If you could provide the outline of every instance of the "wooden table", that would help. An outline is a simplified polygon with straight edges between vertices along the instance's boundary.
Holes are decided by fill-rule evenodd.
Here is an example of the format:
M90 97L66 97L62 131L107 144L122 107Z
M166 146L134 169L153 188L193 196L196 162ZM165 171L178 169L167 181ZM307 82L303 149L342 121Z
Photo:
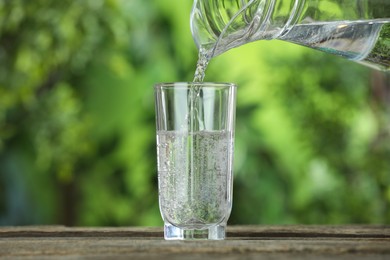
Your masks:
M206 260L210 258L227 260L234 259L332 259L336 258L345 259L390 259L390 226L229 226L227 230L228 239L223 241L164 241L162 228L129 227L117 228L70 228L58 226L41 226L37 227L0 227L0 259L24 258L35 259L78 259L82 258L99 259L198 259Z

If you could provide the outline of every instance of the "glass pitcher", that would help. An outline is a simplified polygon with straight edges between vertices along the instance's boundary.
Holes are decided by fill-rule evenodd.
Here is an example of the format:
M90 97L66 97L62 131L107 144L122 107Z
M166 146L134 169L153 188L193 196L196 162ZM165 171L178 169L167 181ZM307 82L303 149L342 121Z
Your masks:
M252 41L277 39L294 43L341 56L377 69L388 71L390 66L390 0L194 0L191 16L191 28L193 37L197 47L207 53L209 59L225 52L230 49Z

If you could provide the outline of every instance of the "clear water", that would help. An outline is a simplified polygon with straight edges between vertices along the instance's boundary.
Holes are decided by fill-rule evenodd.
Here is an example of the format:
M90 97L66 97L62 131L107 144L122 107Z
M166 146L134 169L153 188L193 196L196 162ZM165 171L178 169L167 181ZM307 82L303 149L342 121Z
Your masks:
M208 64L210 60L208 53L205 49L201 48L199 52L198 60L194 76L192 88L190 89L189 96L189 107L188 109L189 113L187 116L189 129L195 131L204 129L202 117L197 109L201 106L199 104L201 101L201 94L199 85L195 83L203 82Z
M279 39L306 46L326 52L338 55L348 59L353 60L378 69L385 70L389 70L390 66L390 20L376 20L371 21L351 22L347 21L323 23L317 23L295 26Z
M375 19L377 20L354 21L344 21L312 23L297 25L288 28L280 35L276 39L290 42L305 46L336 55L370 66L377 69L388 71L390 68L390 19ZM250 35L245 31L237 31L229 35L221 35L217 43L206 50L208 57L213 57L221 54L232 48L237 47L250 42L260 40L268 40L273 39L280 29L273 31L258 31Z
M194 76L193 82L203 82L208 64L210 60L207 50L203 48L202 48L199 50L199 54L196 69Z
M231 167L233 149L232 136L230 132L224 131L204 131L191 133L176 131L157 131L157 138L160 211L165 221L182 228L202 228L220 223L230 214L231 204L231 195L229 192L231 189Z

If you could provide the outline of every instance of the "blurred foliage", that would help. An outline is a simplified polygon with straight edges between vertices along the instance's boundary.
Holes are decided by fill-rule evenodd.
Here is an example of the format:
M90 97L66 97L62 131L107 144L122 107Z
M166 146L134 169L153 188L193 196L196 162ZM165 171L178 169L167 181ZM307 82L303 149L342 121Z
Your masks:
M0 1L0 225L47 224L88 225L162 225L158 209L153 84L159 82L191 80L196 65L197 51L190 34L189 21L192 1L172 0L84 0L80 1L24 0ZM230 224L261 224L310 223L325 224L360 223L390 223L390 95L389 76L342 59L288 43L272 41L248 44L215 58L210 64L205 80L236 82L239 86L237 106L234 201Z

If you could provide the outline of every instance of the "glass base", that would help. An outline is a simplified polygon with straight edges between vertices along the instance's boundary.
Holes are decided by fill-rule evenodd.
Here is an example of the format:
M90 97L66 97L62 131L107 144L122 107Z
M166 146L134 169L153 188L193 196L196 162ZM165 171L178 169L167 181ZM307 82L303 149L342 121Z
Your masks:
M164 224L164 238L167 240L221 240L225 239L225 225L218 225L214 226L204 229L185 229L174 226L170 224Z

